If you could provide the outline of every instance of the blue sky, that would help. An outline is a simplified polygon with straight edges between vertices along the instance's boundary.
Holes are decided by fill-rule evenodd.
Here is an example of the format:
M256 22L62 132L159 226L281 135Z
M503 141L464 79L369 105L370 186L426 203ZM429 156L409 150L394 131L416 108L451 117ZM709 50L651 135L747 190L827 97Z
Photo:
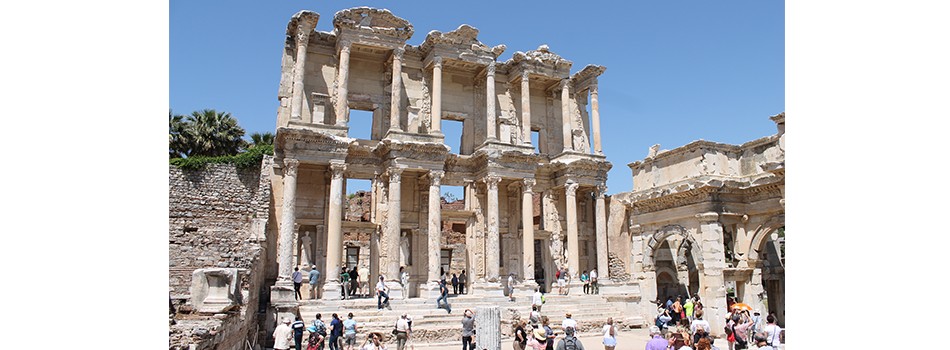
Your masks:
M415 33L407 43L418 46L430 30L450 31L465 23L480 29L478 39L489 46L505 44L508 48L498 61L508 60L516 50L526 52L546 43L552 51L573 62L572 74L590 63L608 67L599 80L599 99L604 153L614 166L608 175L609 194L632 190L632 176L627 164L644 158L650 145L661 144L661 149L671 149L701 139L735 145L775 133L777 128L767 117L785 111L785 22L784 1L710 1L584 2L551 1L540 4L520 1L494 2L367 1L363 2L318 1L253 2L249 1L176 1L169 2L169 108L180 115L207 108L230 112L249 133L273 131L276 127L277 93L280 76L280 60L288 19L304 8L321 14L316 30L332 31L332 17L339 10L360 6L386 8L413 24ZM364 184L351 184L348 192Z

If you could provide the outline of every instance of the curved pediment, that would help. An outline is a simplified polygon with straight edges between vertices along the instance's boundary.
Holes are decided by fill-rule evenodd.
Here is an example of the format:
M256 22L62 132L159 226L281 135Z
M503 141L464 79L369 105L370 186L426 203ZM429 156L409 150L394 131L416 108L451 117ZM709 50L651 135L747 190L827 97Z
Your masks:
M560 56L550 51L548 45L541 45L537 50L533 50L526 53L519 51L515 52L512 58L505 65L509 65L517 64L523 62L532 62L536 64L540 64L560 68L569 68L572 66L573 62L564 59Z
M500 45L491 47L477 40L478 29L467 24L462 24L455 30L445 33L435 30L430 31L427 35L426 39L421 46L423 53L428 51L435 46L449 47L461 51L468 51L489 53L497 57L503 53L506 49L506 45Z
M357 7L340 11L334 15L333 24L338 31L349 30L370 34L381 34L394 37L401 40L408 40L412 36L414 32L412 24L406 20L396 16L386 9L379 9L368 7Z

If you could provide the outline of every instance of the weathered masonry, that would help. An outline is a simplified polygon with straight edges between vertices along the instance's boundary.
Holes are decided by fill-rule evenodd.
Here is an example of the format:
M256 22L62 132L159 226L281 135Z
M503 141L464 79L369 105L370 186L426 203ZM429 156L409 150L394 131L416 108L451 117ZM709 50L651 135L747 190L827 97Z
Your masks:
M608 271L606 251L606 177L611 165L601 151L596 79L607 68L591 64L571 75L572 63L542 46L536 50L516 53L504 63L496 60L506 49L505 45L489 46L477 40L478 29L465 25L446 33L432 30L420 46L405 44L415 31L409 22L385 10L361 7L335 13L332 33L313 30L320 16L308 10L295 14L288 25L282 66L275 150L277 166L273 175L276 227L268 228L277 239L276 282L270 299L280 315L293 315L294 301L290 277L295 267L308 272L312 265L325 272L320 298L340 298L340 269L361 263L344 255L368 256L372 282L384 275L394 298L436 298L441 271L441 231L444 221L464 222L466 253L465 266L451 266L452 271L466 270L473 293L500 296L504 291L501 277L513 272L529 286L538 281L553 282L556 266L567 266L574 275L591 268ZM370 222L344 222L342 205L346 178L372 180ZM352 110L372 111L371 139L350 139L349 118ZM443 185L464 187L464 208L447 213L441 211L439 187ZM462 123L461 149L451 150L444 144L443 121ZM343 240L344 234L357 232L369 235L369 254L348 252L356 243ZM397 282L400 267L406 267L410 275L407 286ZM533 200L535 192L542 196L541 212L534 212ZM531 144L533 132L537 133L538 145ZM399 248L409 245L408 256Z

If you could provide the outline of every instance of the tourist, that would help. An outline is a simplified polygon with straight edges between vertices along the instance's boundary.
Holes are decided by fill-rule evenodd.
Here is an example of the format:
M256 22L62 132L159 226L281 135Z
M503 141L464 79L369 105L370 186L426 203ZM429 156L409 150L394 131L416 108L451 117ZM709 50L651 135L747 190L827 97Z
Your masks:
M343 267L343 271L340 275L342 295L343 300L347 300L351 291L350 288L350 276Z
M570 327L565 329L565 337L559 341L556 350L585 350L582 342L574 336L575 328Z
M302 343L303 337L303 331L305 330L305 326L304 322L297 317L295 322L292 323L291 328L293 332L293 335L295 347L296 350L301 350Z
M395 327L397 343L397 350L403 350L408 339L409 326L406 313L403 313L400 317L396 322Z
M561 295L565 295L565 287L566 269L562 268L557 271L556 276L557 281L558 285L558 294Z
M475 320L472 311L467 308L464 312L464 316L462 320L462 350L475 350L473 341L473 337L475 334Z
M292 330L290 326L291 322L290 318L285 317L282 321L282 324L278 325L275 330L273 334L273 338L275 339L274 348L276 350L288 350L292 341Z
M366 267L362 267L358 273L359 275L360 291L363 297L369 297L369 292L368 282L370 275L370 270Z
M720 349L712 345L712 340L708 337L704 337L695 342L695 349L698 350L718 350Z
M463 270L459 276L459 293L462 294L467 294L465 290L465 289L467 282L467 275L465 270Z
M309 334L307 350L322 350L322 347L324 336L319 333L314 325L310 325L307 329L310 334Z
M596 269L592 269L589 275L590 285L591 285L590 289L592 294L599 294L599 286L597 269L595 268Z
M756 343L757 348L761 350L771 350L778 349L778 348L771 346L767 344L767 337L765 334L761 333L756 333L753 338L755 343Z
M566 330L566 328L574 328L576 329L578 324L576 321L571 318L572 314L569 310L565 315L566 317L564 321L562 321L562 330Z
M543 350L546 339L545 334L543 329L539 328L533 328L532 335L529 339L527 343L528 346L532 346L530 350Z
M659 307L657 311L658 313L655 323L656 326L662 329L664 328L668 328L669 323L673 319L669 315L669 313L667 309L663 307Z
M513 350L525 350L527 342L527 335L524 328L527 323L522 319L515 321L516 327L514 331Z
M508 284L509 302L514 302L515 288L514 273L510 273L508 279Z
M540 312L542 304L544 303L543 296L541 292L540 293L539 288L536 287L534 290L533 299L532 303L533 309L536 309L536 311Z
M457 276L453 272L451 282L453 286L453 295L458 295L459 293L459 280Z
M585 294L589 294L590 290L589 280L589 276L587 272L585 270L580 276L580 280L583 284L583 289Z
M321 320L322 316L319 312L315 315L315 319L313 323L314 330L320 335L318 350L322 350L324 347L324 340L327 336L326 327L325 323Z
M406 317L408 325L407 341L407 345L410 349L414 349L413 337L413 333L412 326L413 322L411 314L407 313L407 317Z
M299 272L299 268L295 266L292 276L292 280L294 284L295 296L295 300L297 300L301 299L300 289L303 278L301 273Z
M343 333L343 327L342 322L339 318L338 313L333 313L332 318L329 329L330 330L329 343L329 350L341 350L339 342L341 337Z
M609 316L605 325L602 330L603 336L603 343L605 347L605 350L612 350L616 347L617 343L616 334L616 329L613 324L613 319Z
M439 280L440 296L437 300L437 308L443 308L442 305L443 301L445 304L445 308L450 315L451 313L451 307L447 301L448 291L447 285L444 279L440 281Z
M670 342L662 337L660 328L656 326L650 326L650 335L652 339L648 341L645 347L645 350L666 350Z
M703 310L696 311L695 319L690 326L690 330L693 337L692 344L697 344L700 338L707 337L709 336L710 329L710 325L707 321L703 320Z
M775 348L779 348L781 344L781 336L782 328L775 324L776 320L775 316L773 314L769 314L766 318L768 324L764 328L764 334L766 335L766 339L767 345L771 346Z
M401 283L403 289L406 290L408 289L408 280L409 274L404 266L401 266L399 275L400 279L400 285Z
M317 294L318 282L320 277L320 273L317 269L316 265L312 265L312 268L309 274L309 284L311 289L310 292L310 299L315 299Z
M746 311L735 314L733 317L733 330L735 342L735 349L747 349L749 341L748 341L750 332L749 331L754 323Z
M357 322L353 319L354 315L351 311L347 316L347 320L343 321L344 337L345 350L353 350L353 348L356 344Z
M683 318L684 314L683 313L683 309L681 303L681 297L677 297L675 301L672 305L670 316L672 317L674 324L679 323L679 320Z
M540 318L541 316L536 306L532 306L532 311L529 316L529 320L533 328L538 328L538 323L540 322Z
M545 332L545 336L546 340L545 347L546 350L554 350L554 341L555 335L552 328L549 325L549 318L546 316L541 316L541 323Z
M354 266L349 273L350 277L350 285L351 283L349 294L353 296L359 293L359 284L358 280L359 274L356 266Z
M382 341L382 334L375 332L368 334L367 340L364 343L360 350L386 350L386 345Z
M690 322L693 320L693 307L694 305L691 297L690 299L689 297L683 306L687 320Z
M376 289L378 298L378 309L382 309L384 305L389 306L389 295L388 297L389 288L385 285L383 276L379 276L379 280L376 285Z
M672 349L678 349L683 348L691 350L688 346L690 342L689 320L681 320L680 324L675 327L672 332L668 331L667 335L669 340L669 344Z

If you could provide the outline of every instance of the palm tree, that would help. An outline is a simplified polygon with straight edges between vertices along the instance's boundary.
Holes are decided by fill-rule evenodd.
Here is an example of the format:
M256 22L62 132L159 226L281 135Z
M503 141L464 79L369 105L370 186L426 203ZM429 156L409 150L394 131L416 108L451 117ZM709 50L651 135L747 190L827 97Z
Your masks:
M188 149L183 139L182 133L187 124L181 120L185 117L182 115L177 115L173 113L171 109L169 109L169 158L180 158L186 154Z
M190 157L197 156L213 157L237 154L244 141L240 138L246 133L243 128L239 126L237 121L227 112L218 112L213 109L207 109L200 111L195 111L190 115L186 117L186 124L181 133L184 143L187 147L186 155Z
M252 133L250 136L252 140L251 147L256 147L264 145L273 145L274 141L274 134L270 132L266 132L262 134L260 133Z

